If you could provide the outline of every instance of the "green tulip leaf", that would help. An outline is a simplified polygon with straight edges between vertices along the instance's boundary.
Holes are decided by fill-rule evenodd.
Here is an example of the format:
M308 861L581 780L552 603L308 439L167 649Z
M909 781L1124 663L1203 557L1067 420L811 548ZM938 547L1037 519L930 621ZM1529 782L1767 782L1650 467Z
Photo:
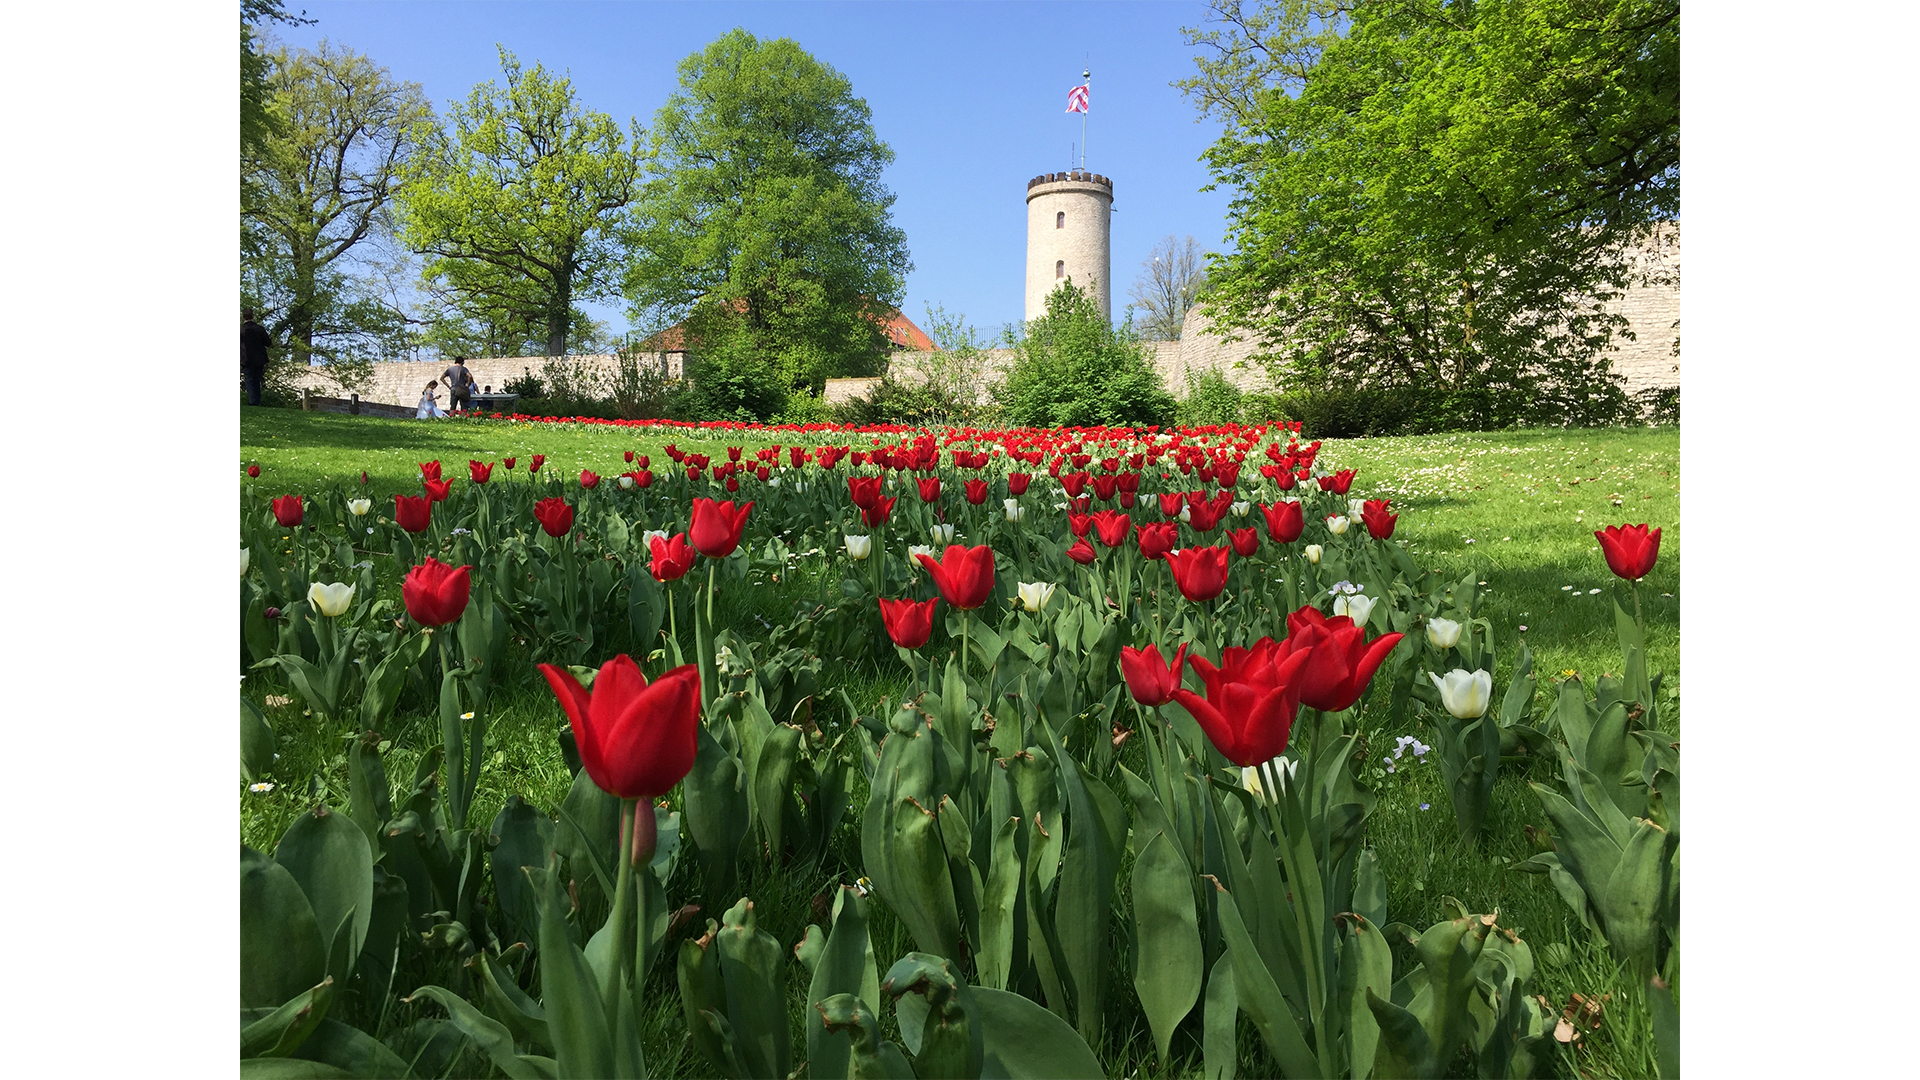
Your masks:
M241 853L240 948L242 1007L276 1008L320 983L327 975L327 949L310 903L293 875L278 863L243 845Z
M1064 1080L1107 1075L1105 1069L1072 1027L1048 1010L1018 994L978 986L967 989L982 1033L983 1060L979 1076L984 1080Z
M1172 1035L1199 999L1204 973L1204 959L1193 897L1191 870L1164 832L1150 840L1134 864L1130 881L1135 925L1135 962L1134 987L1153 1032L1160 1062L1165 1065Z

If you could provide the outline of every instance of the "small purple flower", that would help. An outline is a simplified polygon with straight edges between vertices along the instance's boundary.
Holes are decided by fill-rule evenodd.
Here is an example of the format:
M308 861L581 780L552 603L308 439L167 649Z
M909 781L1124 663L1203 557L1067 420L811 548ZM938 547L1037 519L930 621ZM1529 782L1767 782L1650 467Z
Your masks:
M1419 809L1423 811L1430 809L1430 804L1424 802L1420 804Z

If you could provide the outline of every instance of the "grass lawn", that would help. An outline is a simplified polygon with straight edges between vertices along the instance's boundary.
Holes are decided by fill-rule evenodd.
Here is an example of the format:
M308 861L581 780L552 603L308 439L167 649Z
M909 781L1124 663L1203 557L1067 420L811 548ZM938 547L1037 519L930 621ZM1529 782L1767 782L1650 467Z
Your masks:
M1329 441L1321 461L1359 469L1352 495L1390 498L1401 517L1396 534L1423 564L1459 577L1472 568L1483 583L1501 654L1497 698L1521 639L1530 647L1543 703L1564 671L1589 677L1616 669L1611 577L1592 534L1601 525L1646 522L1663 528L1660 562L1643 587L1651 670L1666 672L1665 693L1678 691L1678 431L1669 429L1546 430ZM1602 1027L1548 1065L1561 1075L1652 1075L1653 1045L1644 1004L1634 982L1618 974L1544 878L1507 869L1533 853L1521 827L1548 824L1523 775L1509 771L1499 780L1487 839L1477 852L1460 845L1436 765L1422 763L1385 778L1368 828L1389 880L1389 917L1422 928L1442 918L1442 896L1456 896L1471 912L1493 911L1532 945L1540 970L1534 986L1559 1009L1575 994L1606 998ZM375 497L418 490L416 463L438 458L457 471L461 462L544 453L558 475L623 472L622 450L649 453L663 469L662 438L596 425L396 421L282 410L243 409L240 462L261 465L256 494L319 494L368 472ZM569 779L553 743L562 713L523 657L495 704L477 812L486 821L511 792L545 808L559 803ZM344 731L316 731L281 692L254 690L282 738L281 786L270 794L242 796L241 839L263 851L317 795L345 801ZM834 880L850 881L860 864L857 824L851 816L821 872L792 873L752 867L744 887L754 896L762 927L790 946L812 916L811 899ZM1101 1051L1112 1075L1161 1075L1130 993L1131 971L1115 971L1111 1001L1126 1003L1109 1021L1116 1034ZM864 708L907 687L907 672L890 656L826 658L826 694L841 686ZM723 592L723 623L745 628L786 621L814 583L790 580L775 588ZM389 777L406 778L421 750L438 740L431 718L400 718L386 766ZM882 968L911 945L881 904L875 906L873 940ZM658 1075L699 1075L704 1065L675 1039L648 1056ZM679 1028L670 964L656 976L662 1032ZM1242 1075L1273 1075L1251 1029L1243 1031ZM1199 1075L1199 1046L1177 1041L1171 1075ZM1412 720L1407 730L1368 732L1375 750L1406 733L1434 743L1432 732ZM728 441L677 438L680 445L711 454ZM688 896L714 916L734 898ZM1662 721L1677 734L1677 700L1662 700ZM1542 761L1531 778L1545 781L1550 770ZM1143 1034L1122 1046L1129 1027Z

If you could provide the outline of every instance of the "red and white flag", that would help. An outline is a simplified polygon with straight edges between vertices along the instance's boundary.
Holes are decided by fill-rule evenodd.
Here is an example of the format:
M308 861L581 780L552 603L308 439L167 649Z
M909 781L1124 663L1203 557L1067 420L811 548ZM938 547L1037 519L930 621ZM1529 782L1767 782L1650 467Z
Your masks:
M1076 112L1087 113L1089 109L1089 88L1086 84L1070 89L1066 112Z

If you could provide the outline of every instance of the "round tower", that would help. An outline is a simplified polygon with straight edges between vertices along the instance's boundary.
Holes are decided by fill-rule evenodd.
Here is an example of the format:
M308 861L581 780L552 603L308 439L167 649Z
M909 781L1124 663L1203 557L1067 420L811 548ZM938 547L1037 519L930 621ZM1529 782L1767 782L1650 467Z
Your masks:
M1045 314L1047 296L1063 281L1070 279L1077 288L1091 288L1103 317L1111 319L1110 282L1110 217L1114 186L1108 177L1080 170L1044 174L1030 181L1027 188L1028 230L1025 305L1025 319L1032 320Z

